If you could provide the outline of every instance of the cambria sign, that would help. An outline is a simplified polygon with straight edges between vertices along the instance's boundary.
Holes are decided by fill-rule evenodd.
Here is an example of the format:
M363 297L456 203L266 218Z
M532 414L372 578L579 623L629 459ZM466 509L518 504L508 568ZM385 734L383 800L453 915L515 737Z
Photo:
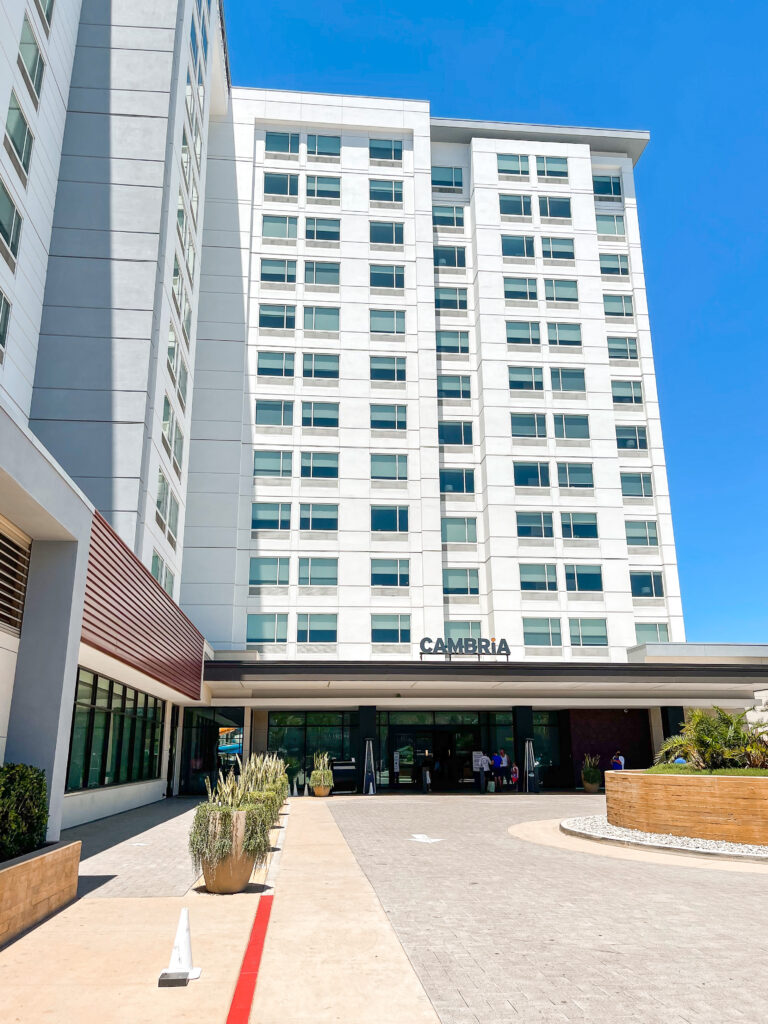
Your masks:
M510 649L506 639L465 637L456 639L438 637L435 641L429 637L423 637L419 645L421 655L474 655L478 656L491 655L510 656Z

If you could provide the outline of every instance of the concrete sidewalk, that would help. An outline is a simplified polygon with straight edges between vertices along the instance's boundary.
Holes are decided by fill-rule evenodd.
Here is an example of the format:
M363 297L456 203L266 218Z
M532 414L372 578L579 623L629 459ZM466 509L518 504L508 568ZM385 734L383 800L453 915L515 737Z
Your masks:
M312 1024L338 1022L345 1024L438 1024L439 1020L380 903L330 813L329 801L318 799L292 800L289 828L276 879L274 902L250 1020L252 1024Z

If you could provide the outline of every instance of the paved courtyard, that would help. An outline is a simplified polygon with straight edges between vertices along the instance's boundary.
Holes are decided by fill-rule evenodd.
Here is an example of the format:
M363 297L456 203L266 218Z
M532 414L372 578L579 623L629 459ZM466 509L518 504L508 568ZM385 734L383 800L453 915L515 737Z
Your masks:
M596 1024L726 1024L766 1019L766 997L762 981L768 950L765 922L768 876L762 866L721 868L673 855L606 851L604 846L576 840L562 848L525 841L507 831L515 823L601 812L605 799L578 794L534 796L392 796L330 800L328 806L356 858L371 883L443 1024L498 1024L581 1021ZM443 840L437 844L412 841L413 833Z

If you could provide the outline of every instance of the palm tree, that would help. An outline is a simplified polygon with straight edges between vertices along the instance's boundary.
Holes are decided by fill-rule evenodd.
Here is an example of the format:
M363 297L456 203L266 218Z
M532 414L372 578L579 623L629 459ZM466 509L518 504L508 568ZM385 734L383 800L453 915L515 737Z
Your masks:
M680 733L665 740L660 747L655 759L655 763L670 763L681 756L692 766L704 770L738 767L768 767L768 745L765 724L753 725L746 720L746 712L731 714L718 707L713 707L714 714L710 714L701 708L692 710Z

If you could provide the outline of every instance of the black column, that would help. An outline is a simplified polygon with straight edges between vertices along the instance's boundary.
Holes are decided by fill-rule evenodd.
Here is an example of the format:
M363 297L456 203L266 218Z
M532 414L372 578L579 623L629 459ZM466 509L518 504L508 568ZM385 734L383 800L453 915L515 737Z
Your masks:
M357 769L358 791L364 793L364 770L366 739L370 738L373 740L374 758L376 749L376 706L359 706L359 734L357 760Z
M684 722L684 710L682 706L663 706L660 708L661 714L663 735L665 740L671 736L679 734Z
M514 706L513 710L513 722L515 757L520 773L521 789L522 789L525 758L525 740L533 738L533 709L529 706Z

